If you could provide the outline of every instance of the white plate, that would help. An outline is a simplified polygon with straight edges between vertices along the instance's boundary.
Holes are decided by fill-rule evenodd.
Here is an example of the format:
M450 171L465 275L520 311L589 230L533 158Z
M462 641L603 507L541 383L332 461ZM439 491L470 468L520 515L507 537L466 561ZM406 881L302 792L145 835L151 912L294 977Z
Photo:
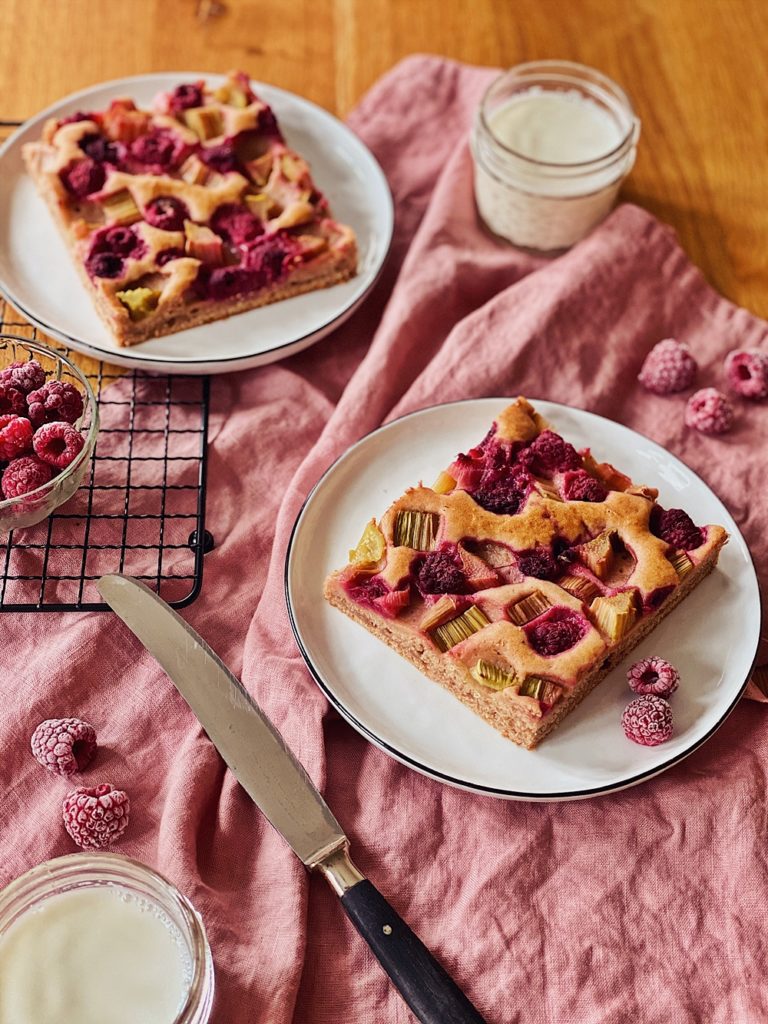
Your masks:
M38 139L47 117L62 117L79 109L103 109L115 96L132 96L140 106L150 104L159 91L171 89L180 83L204 78L214 86L225 80L219 75L177 72L130 77L98 85L69 96L25 123L0 150L0 289L15 306L45 332L84 353L121 365L175 373L217 373L257 366L300 351L325 336L351 315L377 280L389 249L393 226L393 205L387 182L377 161L359 138L335 117L307 100L272 86L256 82L253 89L273 107L287 141L309 161L315 181L327 196L335 217L355 229L359 247L358 275L352 280L203 326L151 340L131 348L119 348L99 318L49 212L24 169L20 149L25 142Z
M294 631L307 665L331 703L360 732L387 753L421 773L460 788L509 799L560 800L593 796L628 787L658 774L691 753L721 725L741 695L756 654L760 621L760 596L751 557L733 518L705 483L673 455L634 431L598 416L550 402L534 401L536 408L576 447L591 446L598 459L611 462L640 482L658 487L663 506L685 508L697 524L722 523L731 535L715 571L618 666L536 751L527 751L509 742L447 692L322 599L322 585L327 572L344 565L366 522L381 515L391 503L418 480L430 481L461 452L478 442L509 398L466 401L428 408L395 421L362 438L331 467L311 492L295 524L286 561L286 595ZM651 749L626 740L619 724L622 710L633 696L626 683L627 666L652 652L670 660L681 671L681 686L672 699L676 730L670 741Z

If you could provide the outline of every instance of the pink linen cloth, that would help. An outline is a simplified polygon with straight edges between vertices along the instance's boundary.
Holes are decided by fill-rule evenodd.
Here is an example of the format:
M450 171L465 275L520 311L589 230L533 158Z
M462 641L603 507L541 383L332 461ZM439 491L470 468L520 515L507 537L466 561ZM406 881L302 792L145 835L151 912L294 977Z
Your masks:
M767 407L739 401L737 427L722 439L706 438L683 427L684 396L652 397L635 382L643 357L657 340L672 335L689 342L700 364L700 384L721 384L721 357L733 346L767 346L768 326L715 294L681 251L671 231L638 208L622 206L586 240L555 261L532 257L495 240L478 225L472 197L472 166L466 138L473 111L493 72L419 56L401 63L368 94L349 121L378 156L392 185L397 210L396 243L382 281L360 312L328 340L280 364L214 380L207 514L218 545L206 558L204 590L185 615L253 692L322 790L352 840L356 860L449 969L492 1024L626 1024L747 1024L768 1018L765 831L768 748L760 707L743 701L712 740L680 765L645 785L601 799L552 805L507 803L454 790L409 771L363 740L332 712L306 671L291 635L283 594L283 563L290 529L306 493L332 460L361 435L392 417L434 402L518 392L582 407L635 427L684 458L724 499L752 547L763 589L768 579L768 536L761 494L768 469ZM3 656L0 680L3 801L0 805L0 885L42 860L74 850L58 820L66 783L42 771L28 752L28 737L42 718L76 714L95 724L103 748L80 784L110 781L132 795L132 821L118 849L158 867L190 897L205 918L216 966L215 1024L405 1023L412 1018L321 879L310 878L240 789L161 670L110 614L0 616Z

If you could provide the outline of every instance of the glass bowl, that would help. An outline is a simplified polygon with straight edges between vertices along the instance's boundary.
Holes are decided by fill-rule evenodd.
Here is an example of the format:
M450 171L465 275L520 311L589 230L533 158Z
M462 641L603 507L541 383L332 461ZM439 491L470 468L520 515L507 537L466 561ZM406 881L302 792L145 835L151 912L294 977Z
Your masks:
M175 937L185 961L183 1000L170 1024L207 1024L212 1010L215 984L211 952L202 918L189 901L168 879L146 865L132 858L106 852L70 854L49 860L29 870L0 891L0 947L11 940L17 924L22 926L38 913L43 914L61 897L84 892L108 892L123 901L131 901L160 919ZM101 931L105 957L115 956L115 918L108 929L100 928L98 916L92 923L93 931ZM42 954L37 964L31 963L28 979L39 982L42 976L50 984L51 975ZM0 1017L3 1021L3 997L0 992ZM4 969L0 959L0 982ZM51 914L46 920L51 929ZM60 934L57 942L60 947L62 940ZM58 917L59 931L63 925Z
M84 412L74 425L84 434L85 442L83 448L70 465L44 485L26 494L13 498L0 500L0 534L39 523L73 495L80 486L88 469L98 433L98 408L92 388L82 371L61 352L15 335L0 334L0 369L15 361L37 360L46 372L46 378L67 381L76 387L83 396Z

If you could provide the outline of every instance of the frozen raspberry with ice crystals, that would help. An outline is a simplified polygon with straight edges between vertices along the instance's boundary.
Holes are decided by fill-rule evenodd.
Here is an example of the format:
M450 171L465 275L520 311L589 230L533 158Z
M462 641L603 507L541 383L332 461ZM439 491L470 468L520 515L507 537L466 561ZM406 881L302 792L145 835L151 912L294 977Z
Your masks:
M126 793L106 783L93 788L81 787L69 793L63 801L63 819L66 830L77 845L84 849L100 849L108 847L122 835L128 825L130 808L130 802Z
M729 385L735 392L744 397L758 400L768 397L768 353L757 349L745 349L743 350L733 350L726 356L724 366Z
M671 338L659 341L648 354L642 366L638 379L646 389L660 395L675 393L690 387L695 377L698 366L687 344Z
M40 764L51 772L64 776L69 776L84 769L93 760L97 747L95 730L91 725L75 717L60 719L52 719L41 722L34 731L31 740L31 747L33 755Z
M673 732L673 719L671 707L665 699L655 694L647 693L632 700L624 710L621 720L622 727L627 738L640 745L654 746L664 742L670 738Z
M725 433L732 428L734 417L734 410L728 398L720 391L712 387L708 387L695 392L687 402L685 413L685 421L686 425L703 433L713 435Z
M27 418L11 415L0 415L0 461L9 461L31 450L33 430L31 422Z
M583 638L589 627L584 617L570 609L562 608L555 608L541 616L525 629L528 640L535 651L542 656L554 656L571 648Z
M45 371L37 360L31 360L14 362L0 372L0 380L5 381L26 394L37 388L41 387L45 382Z
M19 416L26 416L26 397L24 392L17 386L9 380L0 379L0 414L13 414Z
M653 656L634 663L626 674L630 688L638 694L654 694L665 698L670 696L678 687L680 679L679 673L670 663L659 657Z
M69 466L84 447L84 438L78 430L67 422L51 422L41 425L34 435L33 442L34 451L39 458L58 469L62 470Z
M78 389L68 381L51 380L38 389L30 393L27 398L29 418L34 425L38 426L45 422L62 421L73 424L82 415L84 406L82 396Z
M52 468L47 464L34 455L18 457L11 461L3 472L0 487L5 498L10 499L29 493L49 482L53 474Z

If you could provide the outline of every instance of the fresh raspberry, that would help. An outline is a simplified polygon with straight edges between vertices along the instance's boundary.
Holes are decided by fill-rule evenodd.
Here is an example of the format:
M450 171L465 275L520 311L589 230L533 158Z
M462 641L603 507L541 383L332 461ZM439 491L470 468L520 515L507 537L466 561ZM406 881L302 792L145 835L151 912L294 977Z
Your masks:
M26 396L23 391L9 380L0 379L0 414L12 414L20 416L26 416Z
M653 693L645 693L631 701L624 710L621 720L622 727L627 738L638 744L646 746L654 746L664 742L671 737L673 730L672 708L665 699Z
M583 469L568 471L564 474L561 490L562 495L567 501L603 502L609 493L602 484Z
M107 253L122 257L140 258L146 251L146 245L131 227L115 225L114 226L102 228L95 232L91 240L89 251L89 257L98 253ZM96 276L110 276L102 274Z
M694 380L698 366L687 344L671 338L660 341L648 353L637 378L647 390L660 395L675 393L690 387Z
M524 465L528 465L534 473L544 476L550 476L554 473L581 468L581 460L575 448L552 430L545 430L535 438L528 448L520 453L520 460Z
M517 559L520 570L525 576L546 580L554 580L560 571L552 553L545 548L535 548L518 553Z
M543 656L554 656L571 648L583 638L588 629L588 624L584 617L569 609L563 608L554 608L538 618L535 623L525 628L527 639L535 651Z
M27 394L33 390L42 386L45 382L45 371L37 360L14 362L0 372L0 380L6 381L19 390Z
M170 168L177 161L179 146L170 133L163 131L154 131L140 136L131 143L129 149L129 155L136 162L147 167Z
M34 731L31 740L31 747L33 755L40 764L51 772L64 776L70 776L84 769L93 760L97 747L95 729L89 724L75 717L60 719L52 719L41 722Z
M82 414L84 407L82 395L76 387L67 381L51 380L38 389L30 393L27 399L29 420L36 426L40 426L43 422L62 421L69 423L75 423Z
M184 202L174 196L158 196L151 200L144 209L144 216L148 223L157 228L168 231L181 231L184 227L184 221L189 218L189 211Z
M92 160L96 163L106 163L118 166L124 155L124 147L120 143L108 140L103 135L92 133L84 136L79 140L79 145L82 151Z
M0 482L0 486L6 499L14 498L31 492L49 482L53 474L52 468L47 464L34 455L19 457L10 462L4 471Z
M69 192L77 198L84 198L100 190L103 186L106 179L106 172L103 165L86 158L71 163L59 172L62 183Z
M762 399L768 397L768 353L757 349L747 349L743 350L733 350L726 356L724 366L729 385L732 389L743 397L751 399Z
M0 461L9 461L31 450L33 430L31 422L27 418L11 415L1 415L0 420Z
M198 154L202 162L212 170L223 174L238 170L240 166L240 162L233 144L230 140L218 144L201 148Z
M263 228L259 220L247 209L235 203L228 203L220 206L215 210L210 223L211 229L233 245L239 245L253 240L263 233Z
M420 561L416 570L416 579L418 588L422 594L461 594L467 592L467 582L464 574L449 552L430 552Z
M173 260L186 257L184 249L177 247L170 247L157 253L155 257L155 261L158 266L163 266L167 263Z
M687 426L694 428L705 434L721 434L727 432L732 427L734 418L734 411L730 402L723 393L712 387L708 387L695 392L687 402L685 413L685 422Z
M667 698L678 688L680 677L678 672L670 663L659 657L653 656L634 663L626 674L630 688L637 694L654 694L661 697Z
M113 253L103 252L105 253L95 253L87 258L85 264L87 272L91 277L113 279L122 276L124 269L124 260L119 256Z
M649 525L652 534L674 547L686 551L698 548L703 542L703 535L701 529L696 526L684 510L675 508L666 510L659 505L654 505L651 511Z
M177 115L188 109L201 106L203 103L203 92L200 84L182 84L175 88L169 97L169 107L172 112Z
M63 801L63 819L66 830L77 845L84 849L101 849L110 846L124 833L129 821L130 802L126 793L106 783L93 788L80 787L69 793Z
M36 455L45 462L60 470L64 469L70 465L85 445L83 436L77 429L67 422L54 421L44 424L38 428L33 438L33 445Z

